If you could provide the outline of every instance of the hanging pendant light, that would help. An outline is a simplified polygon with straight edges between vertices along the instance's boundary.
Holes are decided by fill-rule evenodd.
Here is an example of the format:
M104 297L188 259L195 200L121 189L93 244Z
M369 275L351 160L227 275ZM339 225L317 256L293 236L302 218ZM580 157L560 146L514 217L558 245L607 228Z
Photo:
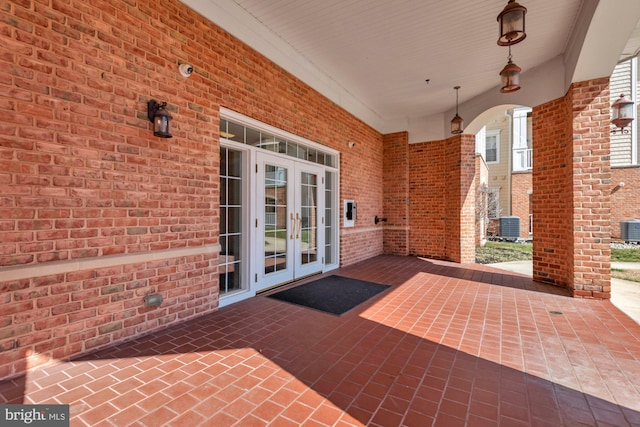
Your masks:
M630 131L625 128L634 120L633 115L633 110L634 102L628 97L623 94L621 94L619 98L611 105L612 117L611 122L615 127L611 131L612 134L618 132L623 133L629 133Z
M506 93L515 92L521 88L519 80L520 80L520 76L521 68L512 62L511 47L510 45L509 48L508 62L505 66L500 73L502 86L499 92Z
M525 25L525 17L527 9L519 4L514 0L509 0L508 3L499 15L498 14L497 20L499 23L499 37L497 44L501 46L509 46L520 42L526 38Z
M454 88L456 91L456 113L454 117L451 121L451 133L454 134L459 134L463 132L463 119L459 116L458 111L458 91L460 88L460 86L455 86Z

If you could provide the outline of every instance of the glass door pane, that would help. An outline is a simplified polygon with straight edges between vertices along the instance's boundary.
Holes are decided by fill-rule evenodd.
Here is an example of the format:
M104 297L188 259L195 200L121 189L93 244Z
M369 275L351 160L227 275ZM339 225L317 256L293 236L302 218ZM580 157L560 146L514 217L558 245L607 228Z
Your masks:
M337 239L337 222L333 219L336 215L334 204L334 201L336 197L335 190L335 185L334 172L325 171L325 196L324 200L325 204L325 213L324 217L325 221L324 225L325 235L325 239L324 243L325 247L324 254L325 259L323 263L325 266L337 263L337 247L336 243Z
M322 263L324 244L324 170L321 166L300 162L276 154L259 153L257 157L256 179L256 243L254 251L258 266L255 271L255 292L311 274L322 271Z
M324 170L319 166L298 162L295 167L295 184L294 207L295 217L294 254L295 258L294 269L294 274L297 278L322 271L322 256L319 252L324 245L324 196Z
M270 287L293 280L294 268L293 214L294 190L292 183L295 177L293 166L289 160L266 152L257 153L256 179L252 188L255 188L256 217L255 222L255 245L253 245L255 262L252 289L259 292Z
M288 246L287 223L288 202L288 172L286 168L280 166L265 164L264 179L264 254L264 274L268 274L287 269L287 252Z
M300 262L304 265L318 260L318 208L317 204L318 196L318 176L312 173L301 172L301 196L300 211L301 215L300 222L300 228L301 250L300 254L301 258Z

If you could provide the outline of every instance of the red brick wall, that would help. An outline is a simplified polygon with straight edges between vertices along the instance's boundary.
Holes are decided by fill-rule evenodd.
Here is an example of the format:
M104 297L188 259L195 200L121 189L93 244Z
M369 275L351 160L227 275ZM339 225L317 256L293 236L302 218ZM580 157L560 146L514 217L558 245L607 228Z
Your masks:
M3 305L0 310L2 347L0 354L0 373L4 378L25 371L28 363L31 367L52 359L61 359L95 349L210 312L217 307L217 288L210 286L217 278L217 270L212 264L213 255L196 255L190 256L49 275L4 282L0 284ZM159 293L164 296L164 301L159 308L144 307L140 302L147 293Z
M340 265L348 265L383 253L383 229L374 223L375 216L383 216L383 194L382 190L383 174L383 136L374 132L369 135L360 135L354 129L350 130L344 129L345 135L332 135L334 141L345 141L345 136L349 135L347 141L355 142L355 146L351 148L345 148L341 155L340 185L341 197L340 207L342 224L344 219L342 199L353 199L357 205L357 218L353 228L341 228L340 245ZM348 142L344 142L344 146L348 146Z
M384 135L384 161L383 170L384 216L388 220L379 224L384 227L384 253L398 255L409 255L409 159L408 155L409 149L407 132Z
M572 148L571 103L568 96L533 108L533 166L532 179L534 191L532 200L534 220L533 261L533 279L565 287L572 282L573 253L572 223Z
M612 237L616 239L620 239L620 222L624 220L640 220L640 166L631 166L629 167L616 167L611 169L611 188L611 227ZM624 182L625 186L619 187L620 182Z
M76 355L214 310L218 299L217 254L219 211L219 106L224 107L341 151L341 198L356 198L359 212L357 227L342 235L342 264L348 264L382 252L382 229L373 226L373 216L382 214L382 136L259 54L175 0L116 2L9 2L0 6L4 15L0 29L0 234L0 378L21 373L30 354L30 363ZM145 104L151 99L166 101L173 118L173 139L153 138ZM166 300L158 310L144 307L141 295L159 291ZM177 69L179 62L189 62L196 68L190 79L181 78ZM99 265L109 260L118 264L105 269ZM136 262L139 254L154 261ZM357 143L351 151L346 148L349 141Z
M533 173L533 186L535 190L533 200L535 234L534 245L534 279L570 288L575 296L602 298L610 298L610 243L611 175L609 161L609 100L608 79L600 79L574 84L565 97L534 108L533 113L534 168Z
M516 216L520 218L520 238L529 238L529 225L530 203L530 196L532 188L532 173L513 173L511 176L511 215Z
M463 263L475 263L475 246L476 224L475 210L476 190L477 187L475 171L476 166L475 145L475 135L460 135L460 155L459 159L456 163L459 172L457 189L454 186L454 193L459 193L459 201L456 208L459 213L460 236L459 257L456 261Z
M460 135L444 140L413 144L409 147L410 169L410 254L450 260L458 262L475 262L475 137L468 135Z

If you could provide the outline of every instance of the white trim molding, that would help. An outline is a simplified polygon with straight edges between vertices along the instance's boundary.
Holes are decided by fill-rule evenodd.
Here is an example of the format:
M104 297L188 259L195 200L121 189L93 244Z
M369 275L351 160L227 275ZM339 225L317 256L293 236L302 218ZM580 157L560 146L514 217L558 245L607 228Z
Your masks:
M132 264L204 254L219 254L222 247L218 244L211 244L202 246L133 253L76 259L24 265L6 268L0 270L0 282L38 277L87 270L104 268L121 265Z

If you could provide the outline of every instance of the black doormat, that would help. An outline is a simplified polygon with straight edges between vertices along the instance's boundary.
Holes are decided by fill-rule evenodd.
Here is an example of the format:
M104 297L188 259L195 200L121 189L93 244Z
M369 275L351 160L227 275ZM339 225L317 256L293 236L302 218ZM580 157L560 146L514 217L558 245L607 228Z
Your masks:
M357 306L390 287L389 285L374 283L340 276L332 275L304 284L269 295L272 298L304 306L336 315L341 315Z

